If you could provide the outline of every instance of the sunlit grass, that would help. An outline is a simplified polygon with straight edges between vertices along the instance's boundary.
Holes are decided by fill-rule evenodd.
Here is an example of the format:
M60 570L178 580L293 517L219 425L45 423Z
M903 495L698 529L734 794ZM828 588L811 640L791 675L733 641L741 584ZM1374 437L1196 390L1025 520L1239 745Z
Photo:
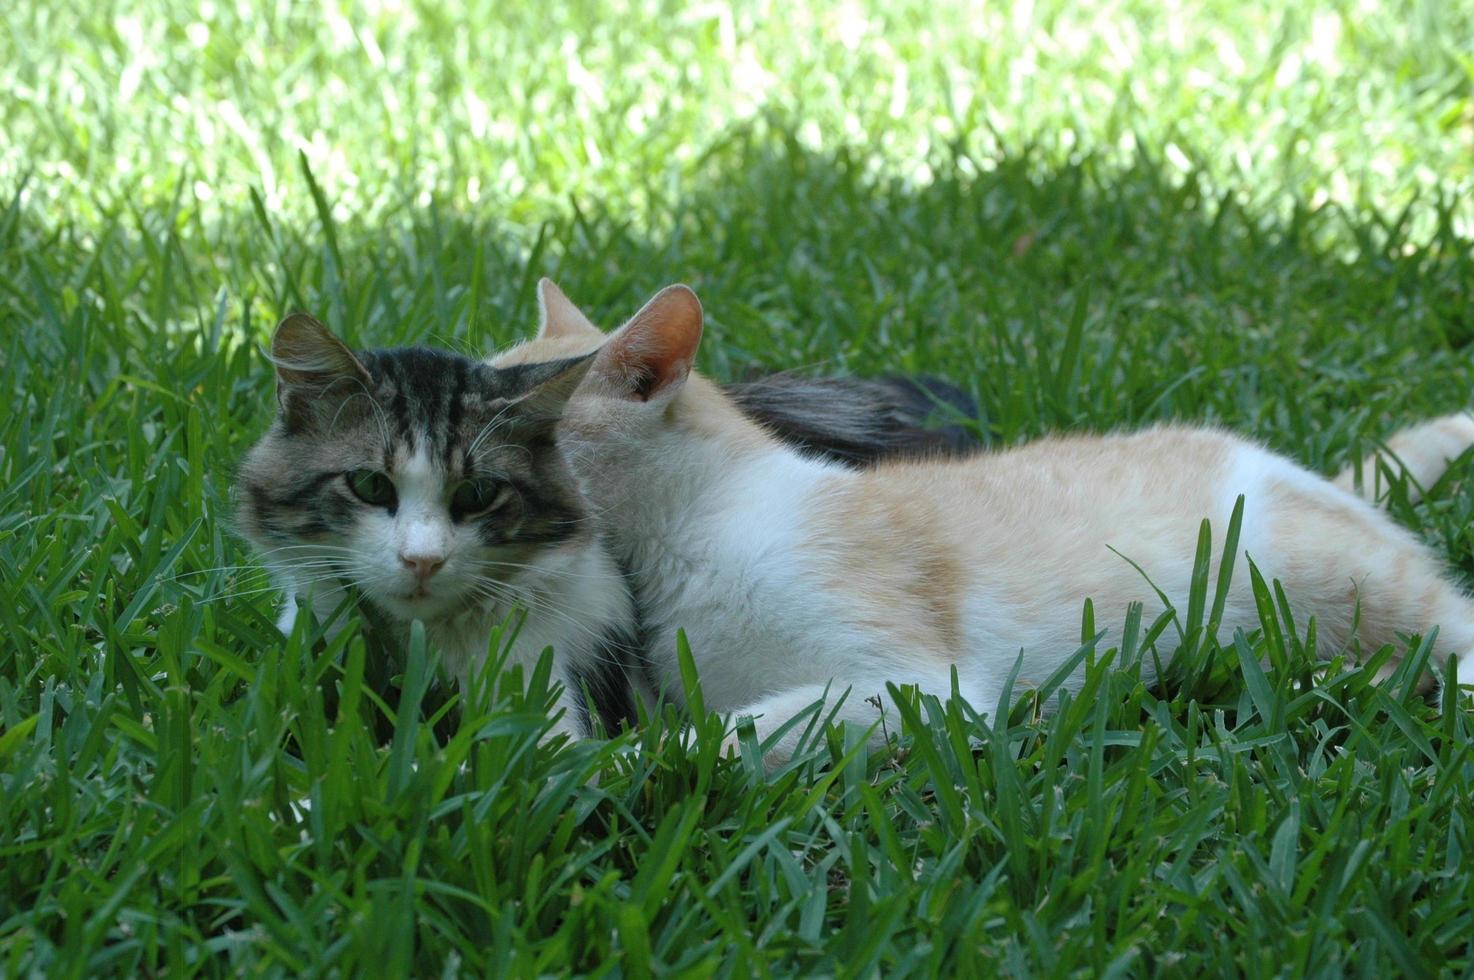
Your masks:
M1458 975L1474 969L1474 778L1469 715L1413 693L1424 642L1390 681L1317 654L1265 582L1263 629L1245 637L1194 635L1157 690L1140 684L1138 663L1177 645L1168 623L1081 621L1090 692L1043 716L1028 696L1007 717L923 704L894 719L899 751L873 755L835 733L779 774L718 754L720 722L661 718L616 742L539 748L546 679L454 705L429 684L431 655L275 632L274 596L230 529L230 473L271 412L270 378L257 346L284 309L308 307L360 344L424 341L488 351L530 328L536 278L549 274L606 323L670 280L692 282L711 316L701 367L724 378L762 366L841 372L939 371L978 395L981 437L1006 444L1056 429L1107 429L1181 417L1230 425L1329 472L1399 423L1469 404L1472 389L1470 11L1455 4L1343 4L1266 13L1224 3L727 5L583 4L121 4L22 4L0 13L0 639L0 975L569 973L1059 975ZM1389 508L1468 576L1474 569L1474 484L1459 470L1415 507L1394 492Z
M984 167L1002 152L1034 144L1051 165L1094 152L1128 160L1142 142L1175 173L1204 168L1219 189L1260 205L1292 200L1397 209L1418 193L1466 200L1473 186L1474 8L1454 3L1353 1L1264 11L1226 2L889 3L685 5L636 0L558 4L358 4L182 3L117 4L106 17L83 5L22 2L0 16L0 121L7 134L0 174L39 173L38 196L72 211L115 193L199 197L208 213L241 206L254 185L271 209L306 214L294 156L302 150L335 193L339 217L378 213L393 199L433 191L458 204L487 203L522 219L576 196L626 208L668 198L703 171L707 151L734 123L782 118L814 152L861 146L871 166L923 182L955 144Z

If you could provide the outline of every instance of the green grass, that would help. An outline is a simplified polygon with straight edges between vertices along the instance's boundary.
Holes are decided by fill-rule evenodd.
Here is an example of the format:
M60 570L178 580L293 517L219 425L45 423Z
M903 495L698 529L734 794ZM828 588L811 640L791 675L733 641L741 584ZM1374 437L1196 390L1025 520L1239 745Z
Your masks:
M1204 595L1166 684L1145 689L1138 666L1180 646L1170 624L1081 621L1091 685L1044 717L1032 696L987 722L957 706L918 705L894 726L899 751L874 755L833 734L775 775L718 755L719 721L665 718L615 742L539 747L546 678L447 705L421 647L389 658L347 632L328 646L274 632L274 596L230 529L229 474L271 413L271 382L258 348L282 310L304 305L363 344L423 340L487 351L529 329L536 278L547 273L609 323L669 280L693 283L711 315L701 366L721 378L797 364L828 372L937 371L977 392L989 441L1185 418L1229 424L1328 472L1401 423L1469 404L1473 384L1474 10L1436 3L1329 4L1319 13L1245 14L1241 4L1041 3L967 12L931 3L686 8L652 3L487 6L238 4L116 3L108 9L26 1L0 12L0 532L0 976L189 973L1013 974L1456 975L1474 970L1474 719L1411 693L1424 645L1389 682L1342 661L1316 664L1312 624L1286 621L1273 583L1261 583L1263 628L1246 637L1209 636ZM1474 482L1459 470L1417 505L1390 505L1468 580L1474 573Z

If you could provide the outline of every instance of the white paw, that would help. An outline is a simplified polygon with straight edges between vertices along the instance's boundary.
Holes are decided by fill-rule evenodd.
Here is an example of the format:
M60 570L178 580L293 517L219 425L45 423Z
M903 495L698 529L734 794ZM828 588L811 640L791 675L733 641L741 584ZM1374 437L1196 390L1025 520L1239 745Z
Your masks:
M1467 687L1474 686L1474 652L1456 658L1455 671L1456 682L1461 687Z

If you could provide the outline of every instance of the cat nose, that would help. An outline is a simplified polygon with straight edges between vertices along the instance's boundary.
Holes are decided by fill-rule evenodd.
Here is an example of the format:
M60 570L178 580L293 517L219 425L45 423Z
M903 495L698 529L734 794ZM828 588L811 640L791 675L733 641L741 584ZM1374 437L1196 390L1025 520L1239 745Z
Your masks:
M442 555L408 554L401 553L400 558L405 567L412 569L419 580L424 581L430 577L446 563Z

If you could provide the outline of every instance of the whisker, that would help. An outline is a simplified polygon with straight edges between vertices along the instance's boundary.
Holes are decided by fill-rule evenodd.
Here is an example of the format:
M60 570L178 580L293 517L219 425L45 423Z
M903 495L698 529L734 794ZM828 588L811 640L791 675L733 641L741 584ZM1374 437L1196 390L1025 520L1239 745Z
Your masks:
M476 567L493 568L508 568L518 570L529 570L552 575L559 575L567 577L576 577L595 578L596 576L581 570L552 568L539 565L492 559L467 559L467 563Z
M512 420L510 413L515 403L510 403L505 406L483 426L466 450L467 457L474 456L481 443L504 424L509 424Z
M223 566L223 567L184 572L160 580L167 582L181 582L185 579L213 574L228 574L228 577L251 578L264 575L269 577L274 570L259 566ZM294 563L288 567L292 572L305 571L332 571L343 567L341 562L324 560L323 561Z
M194 600L197 604L212 603L227 599L239 599L268 593L281 591L278 586L273 585L265 587L243 590L233 590L221 593L200 597Z
M546 602L538 602L534 596L532 601L523 600L518 603L528 610L529 614L536 612L546 613L559 620L584 635L596 640L603 640L603 632L590 627L554 603ZM488 584L484 582L477 585L484 586Z
M302 544L285 545L263 550L255 553L263 556L288 551L310 550L315 551L334 551L353 554L356 550L351 547L318 543L300 543Z
M386 447L392 444L389 439L387 423L382 408L367 385L360 378L353 377L341 380L350 380L362 390L351 394L341 402L327 428L329 432L333 431L342 413L347 407L349 403L358 398L366 398L373 409L383 443Z

